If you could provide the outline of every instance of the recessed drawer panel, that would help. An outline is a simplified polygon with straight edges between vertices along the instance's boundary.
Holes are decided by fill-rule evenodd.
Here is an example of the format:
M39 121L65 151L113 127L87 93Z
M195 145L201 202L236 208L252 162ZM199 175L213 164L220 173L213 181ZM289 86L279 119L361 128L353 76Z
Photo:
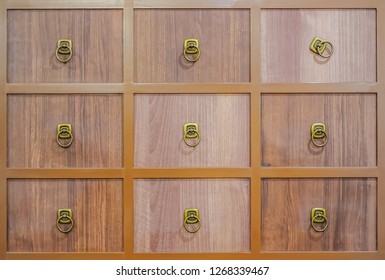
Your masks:
M70 167L121 167L123 150L122 127L123 118L122 105L122 96L118 94L84 94L58 95L54 94L36 95L18 95L8 95L8 166L19 168L47 168Z
M377 124L377 113L376 94L356 93L329 93L325 94L262 94L262 166L283 167L287 166L294 167L305 167L309 166L326 167L371 167L376 166Z
M117 179L11 179L8 182L7 194L8 224L8 252L123 252L123 193L122 180Z
M241 167L250 165L250 101L250 96L246 94L136 94L135 98L135 167L142 167Z
M266 252L271 251L377 251L377 183L375 178L361 179L345 179L268 179L262 180L261 202L262 207L261 216L262 227L261 240L262 251Z
M135 9L134 14L134 81L140 83L152 83L221 82L250 82L250 14L249 9Z
M376 9L261 9L261 82L266 83L288 83L311 82L336 83L341 82L376 82ZM309 50L314 38L320 38L322 41L316 40L313 48L316 52Z
M195 253L204 252L250 252L250 185L248 179L139 179L134 181L134 229L135 233L134 242L134 249L136 253L171 252Z
M7 46L8 56L8 83L58 83L62 82L77 83L111 83L123 82L123 13L121 9L89 9L83 10L79 9L67 10L8 10L8 28L7 32L8 40Z

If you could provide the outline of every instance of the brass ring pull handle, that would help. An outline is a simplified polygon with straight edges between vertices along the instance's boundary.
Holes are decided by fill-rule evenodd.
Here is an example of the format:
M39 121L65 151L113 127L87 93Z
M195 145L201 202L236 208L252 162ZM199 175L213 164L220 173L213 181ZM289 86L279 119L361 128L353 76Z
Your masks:
M72 126L69 124L59 124L57 128L57 135L56 139L59 146L63 148L67 148L71 145L73 141ZM70 140L66 143L61 142L60 138L61 139L68 139Z
M186 231L190 233L196 233L201 227L201 222L199 216L199 210L197 209L186 209L184 212L184 220L183 225ZM191 229L191 228L188 226L192 224L197 225Z
M328 140L328 136L326 132L326 128L325 124L321 123L313 123L311 127L311 140L313 144L317 147L323 147L327 144ZM316 140L319 139L323 139L323 141L319 143Z
M313 208L311 211L311 225L313 229L317 232L323 232L327 229L328 225L328 220L326 216L326 209L322 208ZM320 227L316 227L315 223L316 224L324 224L324 226Z
M195 147L200 143L201 139L201 137L199 131L199 127L197 123L185 123L183 129L184 136L183 136L185 144L190 147ZM189 142L188 139L194 139L194 138L198 139L194 142Z
M196 39L185 39L184 44L184 50L183 54L186 60L190 62L195 62L199 59L201 54L199 46L199 41Z
M329 41L325 41L322 39L318 37L315 37L312 41L309 48L310 48L311 51L325 59L329 58L333 54L334 50L333 44ZM329 52L325 55L324 53L327 48L327 47L329 44L330 48Z
M68 233L72 230L74 225L74 221L72 218L72 210L70 209L59 209L58 212L58 218L56 222L56 225L59 231L63 233ZM70 226L66 229L61 228L60 225L61 224L70 224Z
M63 63L67 63L72 57L73 52L72 49L72 41L68 39L61 39L57 41L56 57L59 61Z

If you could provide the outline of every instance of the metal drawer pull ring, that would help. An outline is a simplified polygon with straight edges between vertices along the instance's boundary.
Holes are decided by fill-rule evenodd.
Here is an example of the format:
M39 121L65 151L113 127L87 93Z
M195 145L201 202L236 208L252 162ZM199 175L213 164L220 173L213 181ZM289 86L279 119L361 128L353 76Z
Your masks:
M314 53L326 59L330 57L333 53L334 52L334 48L331 42L327 41L325 41L322 39L318 37L315 37L312 41L309 48ZM329 52L325 55L324 53L327 48L327 45L331 46Z
M73 141L72 126L69 124L59 124L57 128L57 135L56 139L59 146L63 148L67 148L71 145ZM69 139L69 141L68 143L64 143L59 140L61 139Z
M72 210L70 209L59 209L58 212L58 218L56 224L57 227L60 232L64 233L68 233L73 229L74 223L74 222L72 218ZM70 227L66 229L62 229L60 226L60 224L70 224Z
M195 123L185 123L183 128L184 132L184 141L187 146L191 147L195 147L200 143L201 139L201 137L199 131L199 126ZM188 139L193 139L196 138L198 139L194 142L189 142Z
M322 147L326 145L328 141L328 136L326 132L326 128L325 124L319 123L313 123L311 127L311 140L313 144L317 147ZM324 140L320 143L319 144L316 140L318 139L322 139Z
M69 39L61 39L57 41L56 57L59 61L63 63L67 63L72 57L73 52L72 51L72 41Z
M318 214L314 216L311 223L313 229L318 232L323 232L327 229L328 225L328 221L326 216L322 214ZM320 218L324 220L324 224L326 224L321 228L317 228L315 225L316 220Z
M184 50L183 54L186 60L190 62L195 62L199 59L201 54L199 46L199 41L196 39L185 39L184 44ZM191 56L191 55L195 55L196 56Z
M201 222L199 216L199 210L197 209L186 209L184 212L184 221L183 225L186 231L190 233L196 233L201 227ZM188 226L192 224L197 225L192 229Z

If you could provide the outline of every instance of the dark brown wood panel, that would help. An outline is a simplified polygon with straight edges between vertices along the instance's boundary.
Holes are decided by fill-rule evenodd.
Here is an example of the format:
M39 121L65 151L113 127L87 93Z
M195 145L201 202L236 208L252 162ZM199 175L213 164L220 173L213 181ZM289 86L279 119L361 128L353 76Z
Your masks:
M287 166L294 167L322 166L329 167L356 167L361 166L368 167L376 166L377 158L377 127L376 94L337 93L327 93L323 94L263 94L261 107L262 113L262 166L283 167ZM311 142L310 128L313 123L325 123L329 142L322 148L316 147Z
M121 167L123 154L123 115L122 96L118 94L85 94L63 95L45 94L47 95L8 95L8 167L29 168L88 167ZM67 123L72 125L73 133L73 144L67 148L60 147L57 142L57 124Z
M377 182L375 178L363 179L346 179L262 179L261 204L261 225L261 246L263 252L274 251L377 251ZM311 209L317 207L325 208L328 221L328 228L323 232L317 232L312 229L310 217Z
M205 252L250 252L250 184L248 179L139 179L134 181L134 227L135 231L134 242L134 252L178 252L182 253ZM183 213L186 208L195 208L199 210L201 223L201 229L195 233L188 233L183 226Z
M135 9L134 14L134 81L140 83L212 82L250 82L250 11L246 9ZM194 38L199 40L201 53L199 60L194 63L186 61L183 55L184 39Z
M123 82L123 12L119 9L104 10L106 9L64 10L8 10L8 33L8 83L42 83L73 82L102 83ZM73 49L73 57L68 63L62 63L58 61L55 54L58 39L72 39Z
M123 193L122 180L117 179L11 179L8 182L7 194L8 214L8 252L123 252ZM63 208L70 208L73 212L74 227L70 233L60 233L56 226L57 210Z

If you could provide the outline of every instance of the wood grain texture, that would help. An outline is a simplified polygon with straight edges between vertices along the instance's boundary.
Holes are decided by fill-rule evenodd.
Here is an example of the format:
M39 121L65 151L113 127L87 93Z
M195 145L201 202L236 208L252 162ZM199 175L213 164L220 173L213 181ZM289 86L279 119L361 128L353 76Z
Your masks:
M134 181L134 228L135 232L134 241L134 252L182 252L186 253L201 252L250 252L250 182L246 179L149 179L139 179ZM200 214L201 224L201 229L193 234L186 231L183 226L183 213L186 208L197 208Z
M8 95L8 167L27 168L89 167L121 167L123 163L123 119L122 96L118 94L98 95L94 94L52 95ZM73 143L68 149L61 148L56 142L57 130L57 124L68 123L72 125L73 133Z
M85 82L96 83L123 82L123 19L122 10L116 9L107 10L90 9L86 10L8 10L8 83L45 83L72 82L81 83ZM73 57L68 63L62 63L58 61L55 55L58 40L64 38L71 39L73 44Z
M137 9L134 12L134 81L140 83L213 82L250 82L250 16L249 9ZM201 56L196 63L187 62L183 56L183 43L186 38L194 38L200 41Z
M262 94L262 165L266 167L274 166L306 167L310 166L323 167L371 167L376 166L377 156L377 129L376 94L337 93L327 93L323 94ZM315 147L311 142L310 128L313 123L325 123L328 136L328 143L322 148Z
M10 179L8 183L7 193L8 215L8 251L13 252L123 252L123 193L122 180L118 179ZM57 210L63 208L69 208L73 210L74 228L67 234L62 233L56 228Z
M321 82L327 83L348 82L376 82L376 9L261 9L261 81L265 83ZM329 60L322 59L308 49L314 37L319 37L332 43L334 47L334 53Z
M247 93L234 95L226 94L138 94L134 96L135 108L135 167L242 167L250 165L250 97ZM201 141L195 148L189 147L183 142L183 125L189 122L194 122L198 124Z
M261 195L262 211L261 216L262 222L261 241L262 251L375 251L377 244L377 182L373 177L366 179L268 179L262 180L262 188ZM325 207L329 225L325 232L321 233L315 232L311 226L310 214L313 207Z

